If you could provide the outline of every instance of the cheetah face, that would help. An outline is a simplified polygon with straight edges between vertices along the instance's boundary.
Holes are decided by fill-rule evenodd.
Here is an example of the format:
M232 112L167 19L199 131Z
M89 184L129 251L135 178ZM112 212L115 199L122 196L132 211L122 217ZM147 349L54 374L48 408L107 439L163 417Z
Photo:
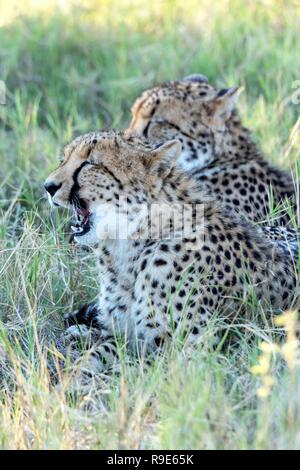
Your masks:
M172 166L171 162L176 160L174 155L180 153L180 143L176 141L167 143L157 148L152 148L137 138L127 138L123 133L116 133L112 131L91 133L77 138L70 144L65 147L63 158L58 168L46 179L45 186L51 205L73 210L77 221L73 227L74 235L74 240L78 243L91 246L97 245L101 239L117 237L120 230L116 231L116 214L122 213L124 200L127 204L141 204L147 201L147 191L157 185L162 185L164 167L169 170ZM138 222L138 218L131 215L131 226L134 231Z
M200 168L205 166L216 158L218 152L222 152L222 141L227 131L226 122L231 117L237 97L237 88L231 88L218 91L208 84L204 77L192 76L183 80L166 83L146 91L137 99L132 108L132 119L128 131L135 135L143 136L154 142L161 142L167 139L180 139L182 143L182 155L178 162L186 171L196 166Z
M129 128L138 135L146 134L152 118L158 118L177 125L181 123L182 120L186 119L186 114L194 104L195 101L202 103L214 97L216 91L205 81L198 81L182 80L180 81L173 81L167 82L148 90L144 91L141 96L137 98L131 109L132 115L132 119Z

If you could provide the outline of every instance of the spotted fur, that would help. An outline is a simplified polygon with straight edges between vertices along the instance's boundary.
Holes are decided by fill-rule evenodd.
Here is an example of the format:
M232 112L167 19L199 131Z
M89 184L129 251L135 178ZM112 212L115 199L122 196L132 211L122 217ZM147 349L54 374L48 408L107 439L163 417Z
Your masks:
M121 133L100 131L79 137L66 147L65 156L59 168L47 178L46 187L51 188L51 200L55 205L72 208L74 195L86 207L95 223L96 213L106 202L119 211L121 196L126 198L129 208L146 202L147 206L169 204L202 206L204 218L193 223L184 238L164 237L164 230L158 239L135 237L145 223L144 219L132 217L132 231L128 239L113 239L109 232L102 232L104 223L109 221L100 213L98 232L93 228L82 236L75 236L76 242L92 246L98 259L100 293L95 301L76 312L66 316L66 337L69 342L81 336L88 336L92 353L88 371L92 373L115 361L118 355L117 337L121 337L128 351L146 354L157 352L166 341L176 337L193 344L199 343L208 320L215 314L229 319L239 311L242 316L243 308L253 295L264 308L267 317L298 304L298 283L293 258L277 241L267 240L261 230L237 218L205 194L196 179L191 178L175 166L176 156L180 156L181 148L179 141L170 141L156 148L137 138Z
M234 210L251 221L264 221L269 217L270 209L279 208L283 201L289 200L296 207L295 185L292 174L274 166L264 159L253 140L250 133L242 124L235 107L238 94L238 88L217 90L211 86L203 76L194 75L183 80L168 82L145 91L135 102L132 108L132 119L127 133L147 137L153 144L172 139L179 139L182 144L182 152L177 163L185 170L192 170L192 174L202 185L203 189L213 195L230 209ZM280 210L274 222L278 224L289 224L291 219Z

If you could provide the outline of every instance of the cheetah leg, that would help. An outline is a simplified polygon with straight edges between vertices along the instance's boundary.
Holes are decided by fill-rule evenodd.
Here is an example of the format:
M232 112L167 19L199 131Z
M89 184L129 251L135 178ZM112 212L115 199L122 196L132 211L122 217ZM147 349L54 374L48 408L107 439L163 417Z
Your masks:
M68 370L69 383L68 392L72 394L83 395L90 392L95 384L101 384L114 374L120 372L120 363L119 356L120 348L115 338L111 337L101 337L86 351L77 356Z
M223 306L223 297L221 292L214 289L214 283L209 281L204 274L198 275L191 268L187 273L183 273L178 281L174 281L174 275L170 276L172 267L161 254L158 262L148 265L138 276L135 287L135 300L132 306L131 317L135 322L135 334L138 354L146 355L155 353L160 351L163 344L174 339L179 340L181 344L197 344L208 338L208 334L212 335L207 329L207 325L213 313Z
M84 325L90 328L99 326L98 318L99 312L98 303L98 299L88 304L84 305L79 309L70 313L65 315L64 318L65 327L68 328L74 325Z
M68 349L68 353L72 364L72 369L77 370L77 384L85 384L98 373L104 372L114 366L118 363L118 354L119 350L114 332L105 327L101 322L101 313L97 301L83 307L77 311L65 316L65 323L67 328L63 335L64 342Z
M102 326L99 320L100 313L97 300L89 304L85 305L78 310L65 315L64 320L66 329L62 336L65 345L69 345L73 346L81 344L86 349L92 345L97 339L101 333L102 329Z
M176 306L180 307L178 300L175 296L176 301L170 301L168 310L164 314L156 297L149 295L148 298L144 297L137 298L138 302L133 306L133 311L137 314L132 316L136 318L135 334L136 340L136 351L139 357L146 359L149 355L150 362L170 341L178 341L185 346L191 346L200 344L208 341L212 343L217 341L217 337L212 331L207 329L208 324L213 312L201 303L201 298L194 306L188 306L184 309L176 310Z
M93 344L85 350L68 350L62 372L63 382L59 381L56 385L60 390L62 386L64 392L67 396L76 397L90 395L95 387L102 387L113 374L119 371L118 349L117 342L112 338L104 338L98 337L98 341Z

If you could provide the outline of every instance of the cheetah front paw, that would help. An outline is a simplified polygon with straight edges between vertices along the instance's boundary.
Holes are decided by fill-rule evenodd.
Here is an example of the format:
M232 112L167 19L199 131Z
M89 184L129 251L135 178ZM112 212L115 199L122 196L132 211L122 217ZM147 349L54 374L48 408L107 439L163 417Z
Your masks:
M65 327L67 328L73 325L85 325L89 328L99 328L98 319L98 305L97 301L96 301L89 304L85 304L79 309L65 315L64 320Z
M76 343L83 344L87 346L89 346L90 345L92 341L93 333L92 329L83 324L79 324L75 325L72 325L67 328L63 334L63 339L66 345L72 345Z
M67 329L72 326L76 326L81 323L83 324L85 323L80 320L82 320L80 317L80 310L75 310L70 313L65 314L63 320L64 318L64 324Z

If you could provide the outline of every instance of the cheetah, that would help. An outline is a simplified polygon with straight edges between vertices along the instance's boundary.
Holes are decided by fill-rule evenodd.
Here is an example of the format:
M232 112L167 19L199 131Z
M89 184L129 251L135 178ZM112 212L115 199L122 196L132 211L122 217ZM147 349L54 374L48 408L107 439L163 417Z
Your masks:
M97 131L78 137L65 147L63 159L59 166L46 180L45 187L52 205L73 210L77 220L74 230L74 242L92 248L98 260L100 293L95 301L66 316L66 340L71 342L82 336L89 337L91 352L88 374L93 374L116 362L118 355L118 338L122 338L127 350L148 357L156 353L172 338L182 338L190 345L199 345L207 322L216 313L229 318L245 305L249 296L255 295L269 317L274 313L298 305L298 287L297 272L292 256L275 241L267 240L257 228L228 211L204 193L200 184L176 165L176 160L181 154L181 144L177 139L155 146L140 138L114 131ZM190 208L183 233L181 220L176 218L182 207ZM168 207L171 211L164 211L162 219L149 213L154 208ZM117 213L119 226L112 215Z
M207 78L202 75L192 75L182 80L167 82L146 91L136 100L132 108L132 119L127 132L145 137L155 144L171 139L179 139L182 144L182 152L178 160L179 165L186 170L203 185L203 189L212 194L230 208L254 222L262 222L269 218L270 208L278 210L273 224L287 225L291 223L291 217L286 214L283 202L289 200L296 209L295 182L291 174L273 166L263 158L252 138L250 132L242 124L236 109L239 91L237 87L217 90L209 84Z

